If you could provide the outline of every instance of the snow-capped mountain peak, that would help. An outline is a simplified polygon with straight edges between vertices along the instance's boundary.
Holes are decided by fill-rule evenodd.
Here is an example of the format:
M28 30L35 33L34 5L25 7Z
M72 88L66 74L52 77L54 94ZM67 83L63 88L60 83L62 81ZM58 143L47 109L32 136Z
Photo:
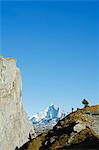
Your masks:
M51 104L50 106L46 108L42 111L38 113L35 115L34 114L32 119L31 119L33 123L39 122L45 119L48 119L46 120L50 119L61 118L65 115L64 112L59 109L59 107L55 107L54 104Z
M39 134L43 132L45 129L45 131L53 128L53 127L58 121L64 117L65 117L65 115L64 111L62 111L58 108L60 107L55 107L54 104L51 104L50 106L46 108L42 111L38 113L35 115L33 115L33 118L31 120L34 126L35 130L36 133Z

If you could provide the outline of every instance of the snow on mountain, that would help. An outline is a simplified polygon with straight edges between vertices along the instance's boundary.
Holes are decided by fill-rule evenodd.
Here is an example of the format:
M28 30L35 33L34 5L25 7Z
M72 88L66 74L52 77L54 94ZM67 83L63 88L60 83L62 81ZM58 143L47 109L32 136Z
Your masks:
M65 117L65 115L64 111L62 111L58 108L60 107L55 107L52 103L51 105L42 111L34 115L33 114L33 118L31 120L34 126L35 130L35 132L38 134L43 132L41 131L52 129L54 125L56 125L57 122L64 117Z
M58 108L56 107L52 104L51 105L42 111L32 116L34 117L31 119L33 123L38 123L43 120L48 120L57 118L61 119L60 118L64 117L65 114L63 110L62 112L59 108L58 106Z

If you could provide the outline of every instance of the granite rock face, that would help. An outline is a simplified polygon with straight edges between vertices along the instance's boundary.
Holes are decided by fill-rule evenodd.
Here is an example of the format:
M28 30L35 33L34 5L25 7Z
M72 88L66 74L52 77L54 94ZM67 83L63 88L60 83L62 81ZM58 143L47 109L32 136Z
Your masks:
M0 150L15 150L16 147L20 147L23 143L27 142L28 140L29 133L35 136L33 125L30 123L26 113L25 112L23 108L22 99L22 85L20 73L19 69L16 66L16 60L11 58L7 59L3 58L0 58Z

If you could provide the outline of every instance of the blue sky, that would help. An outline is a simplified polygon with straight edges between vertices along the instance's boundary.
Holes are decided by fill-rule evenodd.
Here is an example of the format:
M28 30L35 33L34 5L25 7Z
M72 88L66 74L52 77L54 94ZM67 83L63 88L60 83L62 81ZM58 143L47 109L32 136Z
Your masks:
M93 1L88 2L86 1L71 1L73 2L65 1L10 1L2 2L1 18L1 22L2 32L1 37L2 37L0 50L5 57L15 57L17 60L17 64L20 69L22 74L23 86L23 99L24 105L26 110L31 117L35 113L41 110L52 103L58 106L67 111L70 111L72 107L78 108L82 106L81 101L84 98L88 99L91 104L95 104L99 103L99 96L98 92L99 88L98 71L98 50L97 37L98 39L97 31L98 15L97 11L98 7L97 3Z

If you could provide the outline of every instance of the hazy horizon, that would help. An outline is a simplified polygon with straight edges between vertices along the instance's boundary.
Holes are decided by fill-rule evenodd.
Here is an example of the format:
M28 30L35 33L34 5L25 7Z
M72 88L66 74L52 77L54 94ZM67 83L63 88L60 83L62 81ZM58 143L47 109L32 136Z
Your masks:
M66 111L70 111L73 106L75 108L83 106L81 102L83 98L89 100L90 104L94 105L99 103L99 96L98 92L99 88L99 80L98 76L99 71L98 56L98 2L94 1L49 1L1 1L1 43L0 50L1 54L5 57L15 57L17 60L17 64L20 69L22 74L23 88L23 100L25 108L29 115L31 116L36 113L48 106L52 103Z

